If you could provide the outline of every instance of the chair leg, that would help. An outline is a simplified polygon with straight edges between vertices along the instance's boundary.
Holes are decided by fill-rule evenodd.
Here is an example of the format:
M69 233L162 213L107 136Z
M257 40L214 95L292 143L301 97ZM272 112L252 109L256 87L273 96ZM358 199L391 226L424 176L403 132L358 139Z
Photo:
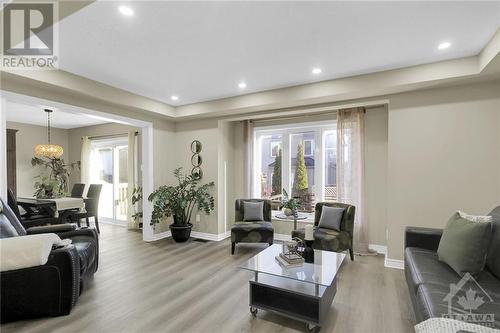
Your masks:
M236 243L234 242L232 242L231 245L231 254L234 255L235 247Z
M98 232L99 235L100 233L98 218L97 216L94 216L95 225Z
M81 228L81 219L79 218L77 218L76 221L78 228Z
M350 247L349 252L351 260L352 261L354 261L354 255L352 247L351 249Z
M85 218L87 226L88 227L90 227L89 217L87 217Z

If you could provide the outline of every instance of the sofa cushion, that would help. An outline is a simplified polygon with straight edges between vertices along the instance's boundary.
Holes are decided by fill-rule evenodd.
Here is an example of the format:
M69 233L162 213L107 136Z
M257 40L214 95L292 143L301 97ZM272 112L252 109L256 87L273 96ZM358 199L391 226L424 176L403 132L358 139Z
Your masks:
M409 247L405 249L405 267L406 273L410 278L413 290L416 294L419 285L426 283L439 284L448 286L459 278L458 274L449 266L443 262L439 261L437 253L434 251L418 248Z
M427 283L419 285L416 297L417 309L420 313L421 318L424 320L435 317L442 317L451 313L453 315L458 316L469 313L473 314L492 314L494 321L493 325L498 328L500 325L500 296L496 291L485 288L480 283L480 288L472 281L456 292L450 292L450 286L438 284ZM473 309L464 309L463 301L466 297L466 292L472 290L476 299L481 299L480 304L473 306ZM457 279L461 279L457 274ZM461 319L468 319L466 317Z
M234 224L231 229L231 242L257 242L272 243L274 234L272 223L268 222L240 222Z
M462 218L458 212L453 214L445 228L439 244L437 253L440 260L446 263L462 276L467 272L473 275L476 275L483 270L486 262L486 256L491 238L492 222L473 222Z
M333 230L340 231L340 227L342 218L345 210L344 208L323 206L318 226L321 228L331 229Z
M493 217L492 226L492 235L490 245L488 251L486 263L486 267L498 278L500 278L500 206L494 210L489 214Z
M264 219L263 215L264 207L264 202L256 202L244 201L243 204L243 211L244 215L243 220L246 221L263 221Z
M418 288L421 284L426 284L441 285L449 288L450 283L456 283L461 277L449 266L439 260L436 252L425 249L408 247L405 251L405 266L406 274L410 277L413 290L416 292ZM495 290L496 293L500 293L500 281L488 271L484 270L476 277L476 281L484 288L490 290Z
M316 227L314 229L314 240L313 247L316 249L336 252L348 250L351 246L351 239L349 233L346 232ZM294 230L292 232L292 238L296 238L305 239L305 228Z

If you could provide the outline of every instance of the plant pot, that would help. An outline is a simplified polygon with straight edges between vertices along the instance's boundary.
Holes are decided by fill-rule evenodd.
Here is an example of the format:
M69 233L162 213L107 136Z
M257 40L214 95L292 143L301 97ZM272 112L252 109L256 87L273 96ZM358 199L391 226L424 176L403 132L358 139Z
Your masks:
M186 242L190 237L192 226L193 225L189 223L186 225L182 224L182 225L173 223L169 227L171 231L172 237L176 242Z
M292 209L288 208L283 208L283 213L287 216L292 216L293 214L293 213Z

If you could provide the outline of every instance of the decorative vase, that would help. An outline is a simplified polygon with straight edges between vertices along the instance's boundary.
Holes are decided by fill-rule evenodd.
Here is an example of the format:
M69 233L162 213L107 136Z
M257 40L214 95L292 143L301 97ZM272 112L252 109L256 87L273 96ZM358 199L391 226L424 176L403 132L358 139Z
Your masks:
M189 223L187 224L177 224L173 223L169 227L171 231L172 237L176 242L186 242L190 237L192 226L193 225Z
M293 214L293 210L289 208L283 208L283 213L287 216L292 216Z

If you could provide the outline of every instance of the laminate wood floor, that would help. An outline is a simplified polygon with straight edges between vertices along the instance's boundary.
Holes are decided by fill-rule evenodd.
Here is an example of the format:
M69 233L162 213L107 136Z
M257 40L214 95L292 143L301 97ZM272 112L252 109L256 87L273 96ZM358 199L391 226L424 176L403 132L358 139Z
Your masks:
M238 245L234 257L230 253L230 241L210 242L192 240L183 244L176 244L170 238L150 243L143 242L141 233L128 231L121 227L102 224L101 230L101 248L99 269L69 316L22 321L1 325L1 333L20 332L27 333L40 332L203 332L305 332L305 324L260 310L256 319L251 316L248 305L248 280L254 277L252 273L237 269L240 264L267 246L263 244L250 245ZM320 332L412 332L415 324L408 292L402 270L384 268L382 256L356 257L354 263L346 258L338 278L338 290L331 308L330 316Z

